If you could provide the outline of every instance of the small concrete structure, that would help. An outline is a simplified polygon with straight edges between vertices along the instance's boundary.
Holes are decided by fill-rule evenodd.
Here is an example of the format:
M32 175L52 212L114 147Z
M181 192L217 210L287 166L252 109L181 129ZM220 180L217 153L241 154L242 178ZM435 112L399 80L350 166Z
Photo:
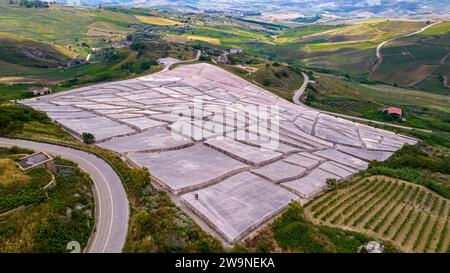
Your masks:
M91 48L91 52L94 54L97 54L98 55L102 53L103 51L103 49L101 48Z
M227 51L231 54L238 54L243 53L243 50L238 48L231 48Z
M51 171L52 173L56 173L56 167L53 161L53 157L42 151L40 151L23 157L19 159L18 164L21 170L26 171L31 169L40 167L44 167Z
M371 241L366 244L360 247L359 246L358 253L383 253L384 251L384 246L380 243L376 241Z
M256 227L280 212L293 200L298 200L297 196L259 177L248 172L244 172L231 177L218 184L196 191L184 194L181 197L182 202L192 209L210 225L216 229L229 243L233 243L239 240Z
M223 54L219 56L218 59L218 63L221 64L228 64L229 62L229 58L228 60L227 54Z
M33 95L36 96L40 96L47 95L52 93L52 90L46 87L41 88L37 89L36 89L32 91Z

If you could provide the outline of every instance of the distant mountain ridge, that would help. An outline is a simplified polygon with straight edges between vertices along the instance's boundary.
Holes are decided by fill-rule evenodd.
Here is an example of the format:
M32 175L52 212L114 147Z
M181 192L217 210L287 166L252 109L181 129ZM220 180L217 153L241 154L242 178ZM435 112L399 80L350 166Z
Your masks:
M148 0L80 0L83 5L98 5L111 6L116 5L130 7L188 7L196 9L216 8L229 9L242 9L246 10L261 9L268 9L272 10L278 7L279 10L304 11L314 11L318 13L330 13L334 14L349 13L389 14L390 13L400 15L432 13L444 14L450 11L450 1L448 0L382 0L238 0ZM57 0L61 2L80 1L78 0Z

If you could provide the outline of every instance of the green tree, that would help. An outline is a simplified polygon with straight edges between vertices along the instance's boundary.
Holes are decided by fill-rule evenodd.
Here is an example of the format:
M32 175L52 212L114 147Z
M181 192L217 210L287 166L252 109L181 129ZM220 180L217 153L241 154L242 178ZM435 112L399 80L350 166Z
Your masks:
M328 178L326 181L327 188L330 190L332 190L336 188L338 183L336 179L332 178Z
M90 133L85 132L82 134L83 138L83 142L86 144L91 144L95 143L95 139L94 135Z
M264 86L270 86L271 84L271 80L269 78L265 78L262 83Z

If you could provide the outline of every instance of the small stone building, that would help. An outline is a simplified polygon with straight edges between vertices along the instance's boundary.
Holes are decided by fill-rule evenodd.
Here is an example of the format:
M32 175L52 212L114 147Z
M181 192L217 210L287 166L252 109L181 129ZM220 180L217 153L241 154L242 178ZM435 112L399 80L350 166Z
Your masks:
M228 64L229 62L229 58L228 60L227 54L223 54L219 56L218 59L218 63L221 64Z
M229 51L230 54L239 54L243 52L243 50L238 48L230 48Z
M359 246L358 253L383 253L384 251L384 246L380 243L376 241L371 241L366 244L360 247Z
M42 87L44 88L36 89L32 91L33 95L37 96L41 96L51 94L52 92L52 90L46 87Z

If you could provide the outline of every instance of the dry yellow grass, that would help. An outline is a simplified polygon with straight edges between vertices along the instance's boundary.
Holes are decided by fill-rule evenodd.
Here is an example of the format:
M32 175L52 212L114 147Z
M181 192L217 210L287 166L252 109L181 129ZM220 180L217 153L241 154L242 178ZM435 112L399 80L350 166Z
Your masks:
M33 236L36 231L38 227L45 223L47 217L43 217L43 211L49 211L50 207L48 203L44 203L34 206L30 206L21 211L17 212L13 214L8 217L8 222L12 222L17 227L19 227L17 231L16 236L6 236L0 237L0 253L15 253L32 252L33 250L34 240Z
M285 43L289 42L294 41L298 38L294 37L280 37L274 36L275 43Z
M5 158L1 159L0 160L0 184L7 184L16 181L27 182L32 178L25 174L24 174L16 164L12 160Z
M207 37L205 36L189 35L184 36L191 40L196 40L203 41L208 43L215 44L217 45L221 43L219 39L215 38Z
M60 44L54 43L47 43L43 41L38 41L31 39L26 38L22 36L11 33L4 32L0 32L0 39L14 40L17 44L28 41L29 42L33 41L34 42L45 43L48 47L52 47L64 55L69 57L71 58L76 54L70 50L69 49L67 45Z
M171 42L180 43L184 43L188 41L189 39L187 37L178 35L167 35L162 38L165 40Z
M179 22L169 19L160 17L152 16L136 16L137 19L141 22L148 24L158 25L167 26L178 24L179 24Z
M129 32L129 29L106 22L99 21L95 21L97 22L92 23L87 26L90 30L91 29L102 31L118 32L123 33Z

